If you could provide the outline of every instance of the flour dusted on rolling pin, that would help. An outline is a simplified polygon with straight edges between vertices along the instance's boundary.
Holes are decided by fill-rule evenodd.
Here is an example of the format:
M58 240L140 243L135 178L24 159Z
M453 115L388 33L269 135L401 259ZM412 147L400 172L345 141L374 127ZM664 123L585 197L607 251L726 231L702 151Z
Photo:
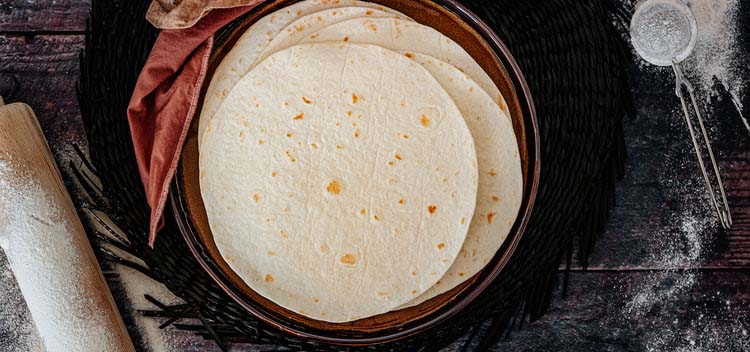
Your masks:
M0 107L0 244L8 259L46 351L82 352L87 351L135 351L131 343L70 198L62 183L59 173L31 110L21 103Z

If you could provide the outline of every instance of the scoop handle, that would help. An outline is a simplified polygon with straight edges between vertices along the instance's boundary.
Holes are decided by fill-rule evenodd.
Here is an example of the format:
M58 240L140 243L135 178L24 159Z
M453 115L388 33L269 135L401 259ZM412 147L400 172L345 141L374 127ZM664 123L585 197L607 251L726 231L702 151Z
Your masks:
M676 62L673 62L672 67L674 71L676 79L676 94L680 99L684 115L696 154L707 188L709 194L722 226L724 229L729 230L732 225L732 218L721 176L711 144L703 120L701 112L696 100L693 86L684 75ZM704 162L699 139L696 135L689 111L691 106L702 134L702 140L709 155L711 161L716 183L716 187L719 191L721 199L718 198ZM684 91L687 91L691 104L687 103Z

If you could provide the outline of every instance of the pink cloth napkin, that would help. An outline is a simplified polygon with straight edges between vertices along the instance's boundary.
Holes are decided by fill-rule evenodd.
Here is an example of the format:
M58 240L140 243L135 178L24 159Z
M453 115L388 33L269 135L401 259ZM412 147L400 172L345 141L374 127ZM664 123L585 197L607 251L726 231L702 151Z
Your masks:
M167 200L168 190L176 169L185 139L197 106L200 92L205 80L208 62L213 46L213 34L228 23L251 10L255 5L235 8L213 10L190 28L162 30L139 77L128 107L127 113L137 161L148 202L151 207L149 230L149 244L153 247L157 232L163 225L163 211Z

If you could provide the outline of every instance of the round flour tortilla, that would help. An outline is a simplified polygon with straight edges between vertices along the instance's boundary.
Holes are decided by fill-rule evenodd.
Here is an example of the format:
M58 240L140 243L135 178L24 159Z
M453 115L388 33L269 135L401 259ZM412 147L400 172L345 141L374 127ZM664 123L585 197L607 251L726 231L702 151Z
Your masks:
M510 120L489 95L481 89L477 83L453 66L429 56L415 53L404 54L422 64L445 89L452 98L463 116L473 137L476 149L479 172L479 182L476 207L467 236L459 255L444 277L426 292L403 307L415 306L452 289L482 270L494 256L507 237L517 216L522 200L522 175L521 164L516 137Z
M398 15L384 11L371 8L350 6L351 7L342 7L323 10L299 18L284 28L269 44L257 61L259 62L274 53L292 46L312 33L314 33L330 25L352 19L364 17L375 18L399 18Z
M215 71L206 92L199 120L199 136L203 135L208 122L219 108L224 100L241 78L252 69L268 46L288 25L300 18L326 9L345 8L354 6L376 10L380 13L387 13L406 19L407 17L396 11L373 3L353 0L307 0L293 4L260 19L247 30L223 59Z
M411 21L398 18L379 18L361 17L333 24L307 36L304 40L293 43L287 42L288 46L300 43L314 43L332 41L341 41L377 45L397 52L413 52L428 55L445 62L461 70L479 85L496 103L507 115L508 111L506 102L496 85L480 65L457 43L433 28Z
M339 43L300 45L275 53L239 81L207 128L200 157L201 189L215 242L226 262L252 289L281 306L311 318L332 322L346 322L387 312L419 296L435 284L451 266L464 243L476 203L478 173L474 142L463 118L450 96L422 66L400 54L376 46Z

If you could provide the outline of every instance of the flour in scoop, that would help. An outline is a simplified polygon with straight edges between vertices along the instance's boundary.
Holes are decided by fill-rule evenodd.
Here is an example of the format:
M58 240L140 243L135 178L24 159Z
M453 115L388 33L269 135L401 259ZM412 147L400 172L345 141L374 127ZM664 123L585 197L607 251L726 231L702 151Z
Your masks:
M681 61L687 55L692 37L692 25L690 19L684 13L674 6L658 3L653 5L649 5L648 10L643 11L640 16L635 16L640 20L634 20L632 31L633 41L639 50L639 54L646 60L662 65L666 65L671 60ZM659 63L664 60L667 63Z

